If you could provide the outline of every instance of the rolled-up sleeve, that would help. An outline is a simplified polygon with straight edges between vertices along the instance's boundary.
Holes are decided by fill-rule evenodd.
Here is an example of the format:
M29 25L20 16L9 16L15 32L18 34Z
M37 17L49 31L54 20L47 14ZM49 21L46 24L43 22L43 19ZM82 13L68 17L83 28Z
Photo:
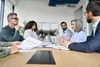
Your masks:
M6 57L9 53L10 49L9 51L9 48L5 47L0 47L0 58Z
M11 42L0 42L0 47L6 47L11 46Z

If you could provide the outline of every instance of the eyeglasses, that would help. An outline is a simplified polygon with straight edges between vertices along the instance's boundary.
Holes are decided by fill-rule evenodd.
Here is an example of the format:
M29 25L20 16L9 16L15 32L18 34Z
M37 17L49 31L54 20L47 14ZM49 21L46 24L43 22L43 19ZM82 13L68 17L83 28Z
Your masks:
M87 16L87 12L82 13L86 16Z
M9 18L12 19L19 20L19 18Z

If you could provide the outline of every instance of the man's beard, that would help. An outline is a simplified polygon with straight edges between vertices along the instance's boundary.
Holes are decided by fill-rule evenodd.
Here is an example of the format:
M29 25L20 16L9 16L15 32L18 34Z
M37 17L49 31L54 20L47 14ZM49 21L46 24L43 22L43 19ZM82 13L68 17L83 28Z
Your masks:
M63 32L64 31L68 28L63 28Z
M91 19L87 19L87 22L90 23L93 21Z

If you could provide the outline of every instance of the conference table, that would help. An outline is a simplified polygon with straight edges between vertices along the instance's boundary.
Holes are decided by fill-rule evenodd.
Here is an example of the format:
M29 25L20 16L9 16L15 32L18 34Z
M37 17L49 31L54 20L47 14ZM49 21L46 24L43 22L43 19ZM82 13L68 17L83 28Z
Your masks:
M51 48L34 48L34 51L30 52L20 52L16 54L10 55L4 58L0 58L0 67L100 67L100 54L98 53L93 52L95 53L86 53L80 52L69 50L59 50ZM32 54L33 56L35 52L39 50L42 50L47 51L47 50L51 51L55 60L55 63L57 64L26 64L28 61L32 56Z

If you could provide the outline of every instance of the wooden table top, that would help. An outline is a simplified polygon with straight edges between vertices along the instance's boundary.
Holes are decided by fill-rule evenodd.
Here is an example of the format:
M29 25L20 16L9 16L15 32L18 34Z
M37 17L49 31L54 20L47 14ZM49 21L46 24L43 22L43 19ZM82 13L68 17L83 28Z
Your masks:
M85 53L74 51L69 50L69 51L62 50L58 50L51 48L35 48L34 50L36 51L30 52L23 52L11 55L8 56L4 58L0 58L0 67L100 67L100 54L98 53ZM28 61L37 50L48 50L52 51L52 53L54 57L56 64L55 65L45 64L26 64Z

